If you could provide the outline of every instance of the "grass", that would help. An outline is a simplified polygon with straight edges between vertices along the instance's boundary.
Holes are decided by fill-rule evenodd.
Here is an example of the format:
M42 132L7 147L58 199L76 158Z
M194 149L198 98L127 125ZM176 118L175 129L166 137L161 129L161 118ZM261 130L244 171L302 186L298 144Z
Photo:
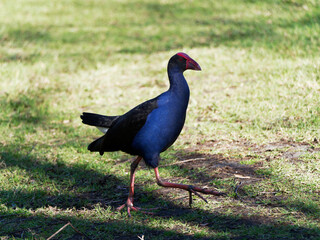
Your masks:
M320 113L319 103L320 80L319 61L320 3L314 0L232 1L152 1L68 1L17 0L0 2L0 135L0 239L46 239L70 221L76 229L94 239L201 239L320 239L319 163ZM203 72L185 72L191 91L191 96L185 128L174 146L161 155L160 173L163 178L176 182L191 183L218 189L228 194L222 197L208 197L209 205L196 199L192 209L187 208L186 192L164 190L156 185L153 172L142 164L137 171L135 205L145 207L161 207L153 217L135 212L130 220L125 213L113 211L126 200L129 180L130 156L119 152L106 154L101 157L86 150L87 144L100 134L96 130L81 124L79 116L83 110L113 115L123 113L137 104L167 90L166 66L168 59L178 51L185 51L201 65ZM85 237L67 226L55 239L81 239Z

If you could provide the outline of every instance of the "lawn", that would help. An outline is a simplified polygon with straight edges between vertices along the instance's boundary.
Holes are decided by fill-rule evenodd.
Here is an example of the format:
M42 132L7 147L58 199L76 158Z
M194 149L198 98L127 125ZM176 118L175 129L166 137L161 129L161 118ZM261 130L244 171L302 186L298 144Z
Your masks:
M320 2L316 0L228 0L224 1L140 0L133 1L71 0L2 0L0 6L0 239L46 239L61 229L54 239L320 239L320 57ZM170 56L183 50L200 64L202 72L186 71L185 76L189 84L191 94L185 127L175 144L162 154L159 169L161 176L168 181L199 185L225 192L224 196L206 196L208 205L195 196L193 208L188 207L188 194L184 191L165 189L157 186L153 170L141 163L136 174L135 205L144 208L157 208L152 216L135 211L129 219L125 211L119 212L114 210L127 200L130 165L133 157L120 152L108 153L103 156L87 151L87 145L101 134L97 129L83 125L79 116L84 111L113 115L122 114L143 101L156 96L168 88L166 66Z

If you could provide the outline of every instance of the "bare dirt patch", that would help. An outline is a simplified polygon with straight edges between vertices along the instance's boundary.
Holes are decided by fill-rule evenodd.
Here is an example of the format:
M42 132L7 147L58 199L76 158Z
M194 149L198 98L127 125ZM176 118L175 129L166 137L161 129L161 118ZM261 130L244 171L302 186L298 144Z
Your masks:
M259 145L246 142L234 141L236 142L214 142L212 141L207 143L199 145L195 148L186 149L182 152L176 153L177 162L171 165L179 165L186 168L195 169L202 169L206 172L215 172L214 177L219 178L223 178L232 176L244 179L262 177L257 175L256 170L263 167L263 160L269 161L272 158L282 158L292 160L299 160L299 157L304 154L309 153L319 152L320 148L316 148L312 144L303 142L301 143L284 141L271 143L263 145ZM197 151L206 152L212 149L218 149L226 153L224 154L211 154L201 153ZM244 162L253 159L261 159L246 165ZM270 154L271 151L275 154Z

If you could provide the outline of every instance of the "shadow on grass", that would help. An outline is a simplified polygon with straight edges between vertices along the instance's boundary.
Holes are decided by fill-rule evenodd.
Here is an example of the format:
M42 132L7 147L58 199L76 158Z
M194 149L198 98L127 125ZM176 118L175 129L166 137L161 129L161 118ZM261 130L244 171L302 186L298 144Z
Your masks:
M45 160L16 152L17 145L6 146L1 153L1 159L7 168L14 170L21 169L28 173L30 187L25 190L19 190L19 186L11 190L0 190L0 197L2 205L7 207L8 211L2 211L0 218L0 235L18 237L30 235L30 231L40 237L48 237L69 221L88 235L94 239L109 239L131 239L143 235L148 239L154 238L161 239L208 239L205 234L196 234L182 233L180 227L172 230L158 229L155 225L150 225L148 219L152 218L159 221L176 221L199 227L203 226L211 232L215 233L216 239L316 239L319 235L319 229L301 227L295 224L289 225L279 224L276 219L271 218L245 217L240 217L236 211L224 214L218 211L212 211L194 208L190 209L176 203L157 191L146 191L142 185L138 184L135 189L136 191L135 200L138 205L157 206L165 207L154 216L146 216L139 213L133 215L132 219L127 219L125 213L119 221L112 213L95 212L93 217L81 210L94 209L98 206L118 206L126 200L128 179L111 175L105 175L94 170L88 170L85 165L77 164L50 163ZM58 214L54 218L38 212L30 216L20 210L15 212L16 207L30 209L36 211L48 206L57 207L57 211L75 208L83 213L78 217L72 216L68 217ZM64 239L77 239L82 237L70 229L61 233ZM186 171L182 175L193 181L197 181L197 174L191 175ZM41 189L41 181L45 187L55 185L56 190L52 191L46 189ZM204 157L216 160L216 156L207 155ZM218 201L223 201L224 197L219 197Z
M256 14L252 17L246 18L238 18L230 17L230 11L227 7L221 8L216 4L200 3L188 6L180 3L144 3L132 2L118 3L115 11L124 14L133 9L137 11L136 16L124 21L120 16L111 21L106 13L100 20L92 23L81 22L70 25L70 21L61 22L56 26L39 22L35 24L27 23L18 27L9 27L0 41L6 44L20 48L29 43L36 48L47 48L48 52L45 56L35 50L28 53L5 54L0 58L1 62L12 61L31 61L50 56L50 51L63 46L71 46L70 51L66 50L58 55L61 59L78 61L87 59L86 63L94 63L102 60L112 53L132 53L147 54L175 49L205 47L219 46L219 45L242 48L246 48L254 46L264 47L278 53L285 52L298 46L305 51L310 53L314 50L318 50L318 44L316 36L306 36L298 31L289 32L298 28L304 29L316 24L319 17L318 12L310 13L306 12L303 16L293 21L273 16L267 17ZM81 4L75 6L79 12L105 9L108 14L114 5L106 3L101 3L97 5L86 6ZM298 11L293 4L287 4L285 2L277 4L270 2L270 6L267 5L265 11L276 7L283 8L292 7L293 11Z
M31 124L37 124L47 119L48 115L48 105L44 97L39 94L39 92L31 92L33 91L27 93L21 94L15 99L9 99L1 98L0 101L1 101L0 106L2 105L6 107L7 111L10 110L9 115L4 121L13 123L18 124L24 122Z

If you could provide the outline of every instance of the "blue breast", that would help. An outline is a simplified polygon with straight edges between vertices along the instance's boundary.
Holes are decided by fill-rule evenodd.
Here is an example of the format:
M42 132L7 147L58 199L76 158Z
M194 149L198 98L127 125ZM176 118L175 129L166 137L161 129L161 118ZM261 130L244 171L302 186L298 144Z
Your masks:
M158 165L159 154L172 145L179 135L184 125L189 98L189 89L184 77L183 81L179 82L178 86L171 86L169 90L158 97L158 108L152 111L147 118L145 125L140 130L134 138L132 146L144 159L146 163L152 167L157 167Z

